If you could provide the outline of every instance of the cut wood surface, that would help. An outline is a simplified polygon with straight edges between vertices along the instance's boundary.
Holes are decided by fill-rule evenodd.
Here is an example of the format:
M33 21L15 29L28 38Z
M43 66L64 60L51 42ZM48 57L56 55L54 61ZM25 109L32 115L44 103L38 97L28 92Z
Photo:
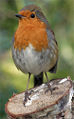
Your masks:
M25 107L23 104L25 93L26 92L19 93L21 94L16 94L10 98L6 105L5 106L5 110L7 114L9 119L17 119L15 118L20 119L20 118L23 119L55 119L53 118L57 119L57 118L59 119L60 115L62 116L64 112L67 113L66 118L67 119L68 116L69 118L68 112L71 108L71 100L73 95L73 91L72 82L69 76L68 78L58 79L51 80L49 83L50 83L51 87L55 89L56 90L53 90L52 95L47 85L49 84L47 83L41 85L41 86L28 90L28 93L31 93L29 97L30 99L31 100L27 99L29 100L25 103ZM73 116L71 115L70 115L71 117Z

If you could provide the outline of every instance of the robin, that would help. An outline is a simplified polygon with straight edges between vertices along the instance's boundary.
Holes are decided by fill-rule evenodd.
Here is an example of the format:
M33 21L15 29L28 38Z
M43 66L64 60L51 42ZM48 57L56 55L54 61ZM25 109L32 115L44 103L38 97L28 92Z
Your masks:
M35 81L34 82L35 86L38 85L40 85L43 81L43 72L44 72L47 79L48 80L47 72L55 73L57 68L58 54L58 47L56 39L55 41L55 36L53 31L52 31L48 22L46 18L42 12L40 8L34 5L29 5L25 7L15 16L19 18L19 22L18 27L15 33L13 41L12 50L12 56L15 64L17 68L21 70L24 73L28 73L29 75L27 87L28 90L29 81L32 73L34 76ZM29 98L28 96L28 92L26 90L24 102ZM49 83L49 88L51 92L52 90L50 85Z

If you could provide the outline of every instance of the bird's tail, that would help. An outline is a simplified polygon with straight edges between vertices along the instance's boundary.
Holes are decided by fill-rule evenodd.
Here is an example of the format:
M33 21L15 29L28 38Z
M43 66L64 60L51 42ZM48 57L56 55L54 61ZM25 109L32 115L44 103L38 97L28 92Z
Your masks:
M41 85L43 82L43 72L38 75L34 75L34 87Z

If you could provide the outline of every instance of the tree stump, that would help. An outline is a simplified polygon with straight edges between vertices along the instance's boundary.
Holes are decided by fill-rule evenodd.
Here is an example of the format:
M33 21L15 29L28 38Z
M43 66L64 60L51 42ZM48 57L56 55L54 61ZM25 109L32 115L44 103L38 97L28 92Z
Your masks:
M28 93L30 93L30 97L29 95L30 101L29 98L25 104L25 107L23 104L25 93L26 92L19 93L21 94L16 94L10 98L6 105L5 106L5 110L7 114L8 118L9 119L64 119L62 118L68 119L72 119L71 108L71 101L73 94L73 90L72 79L71 81L70 77L66 77L68 78L58 79L54 79L47 83L41 85L41 86L28 90ZM52 95L48 87L48 86L49 82L50 84L53 89Z

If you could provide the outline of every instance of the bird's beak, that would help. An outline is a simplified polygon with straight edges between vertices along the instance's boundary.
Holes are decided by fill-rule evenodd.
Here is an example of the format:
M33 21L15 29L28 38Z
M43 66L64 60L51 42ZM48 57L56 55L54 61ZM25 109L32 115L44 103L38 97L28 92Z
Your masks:
M25 16L18 14L15 15L15 16L21 19L22 18Z

